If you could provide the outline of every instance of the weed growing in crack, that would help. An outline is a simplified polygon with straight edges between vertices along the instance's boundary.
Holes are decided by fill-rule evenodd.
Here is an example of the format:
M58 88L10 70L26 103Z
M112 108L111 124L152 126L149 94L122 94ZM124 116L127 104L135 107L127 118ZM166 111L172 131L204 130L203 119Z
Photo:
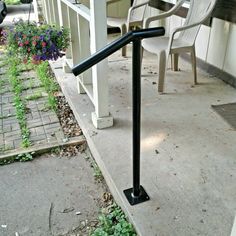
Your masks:
M89 162L91 167L92 167L93 171L93 175L96 181L101 182L105 179L104 178L100 169L96 162L89 151L84 151L86 152L86 156L85 159Z
M42 63L36 66L36 70L38 77L46 90L46 91L48 94L48 106L55 111L57 110L57 101L54 95L54 93L58 91L59 90L59 86L58 85L50 75L49 72L48 62L42 62Z
M23 162L32 161L34 158L35 152L30 152L32 153L23 153L9 159L6 159L0 160L0 166L10 164L16 162Z
M31 144L29 139L30 133L29 129L27 128L26 115L26 109L25 100L23 100L21 94L22 96L23 87L21 81L18 77L19 75L19 71L17 65L19 64L16 58L9 58L8 61L9 68L8 73L10 84L12 88L12 90L14 94L14 105L16 109L16 116L20 126L22 139L22 146L25 148L29 147Z
M14 159L17 161L23 162L32 161L33 159L33 154L35 153L22 153L24 154L20 154Z
M21 131L22 133L22 146L25 147L29 147L31 144L30 139L29 141L30 132L28 128L27 127L23 127Z
M3 159L5 160L0 160L0 166L1 166L13 163L15 161L11 159L9 160Z
M101 171L96 162L92 159L91 161L90 159L90 163L94 171L94 174L93 174L96 180L101 181L103 180L103 176Z
M102 213L99 217L99 223L97 227L91 232L90 236L113 235L135 236L137 235L131 223L129 223L126 217L121 208L114 203L106 208L102 209Z

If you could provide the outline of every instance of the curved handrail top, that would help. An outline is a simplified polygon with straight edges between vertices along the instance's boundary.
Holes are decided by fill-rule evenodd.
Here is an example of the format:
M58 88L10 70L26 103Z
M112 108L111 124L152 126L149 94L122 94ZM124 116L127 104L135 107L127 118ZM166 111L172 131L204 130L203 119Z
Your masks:
M80 63L72 68L72 71L75 76L77 76L96 64L110 55L132 41L138 40L142 40L144 38L163 36L165 34L165 30L164 27L153 27L155 28L150 28L137 30L128 32L128 33L114 41L109 44Z

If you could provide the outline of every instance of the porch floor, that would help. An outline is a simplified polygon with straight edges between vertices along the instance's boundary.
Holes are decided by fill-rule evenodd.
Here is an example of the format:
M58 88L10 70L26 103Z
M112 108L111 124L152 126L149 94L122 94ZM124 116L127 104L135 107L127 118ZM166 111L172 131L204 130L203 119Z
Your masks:
M180 60L181 71L175 72L168 70L166 79L165 94L159 95L157 91L157 57L145 52L143 61L142 74L142 131L141 172L141 182L151 199L144 203L134 206L130 206L122 191L132 186L131 143L131 51L128 52L129 58L122 58L120 50L109 58L109 79L110 111L114 119L114 126L103 130L96 130L92 124L91 117L94 108L87 95L78 95L76 87L76 78L71 74L63 74L61 67L62 62L51 63L56 75L66 97L71 106L87 140L92 153L99 165L110 188L116 200L126 212L140 235L147 236L181 236L202 235L213 236L230 235L236 211L236 150L235 146L236 132L210 106L215 105L236 102L236 93L235 89L203 71L198 70L198 85L193 86L193 76L190 64Z

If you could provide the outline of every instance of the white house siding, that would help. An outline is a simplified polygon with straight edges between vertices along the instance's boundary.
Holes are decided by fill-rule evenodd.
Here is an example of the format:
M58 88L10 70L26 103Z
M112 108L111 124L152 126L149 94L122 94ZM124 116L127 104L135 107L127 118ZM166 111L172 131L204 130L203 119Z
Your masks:
M236 24L230 24L230 27L228 36L228 40L226 53L225 58L223 69L223 70L232 75L236 76L236 62L235 64L236 58Z
M224 66L225 56L227 48L229 31L230 27L230 23L224 21L219 19L214 18L212 24L212 26L210 32L209 46L208 47L207 60L206 60L208 63L213 65L222 70ZM201 42L204 43L206 42Z

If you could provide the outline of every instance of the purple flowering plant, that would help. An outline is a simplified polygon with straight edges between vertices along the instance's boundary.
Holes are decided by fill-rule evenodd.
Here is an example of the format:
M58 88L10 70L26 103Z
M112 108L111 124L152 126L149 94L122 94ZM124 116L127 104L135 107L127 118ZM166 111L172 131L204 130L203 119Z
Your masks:
M21 58L25 63L29 60L36 62L44 61L49 60L57 60L58 58L63 56L65 51L68 47L70 42L69 34L69 30L62 27L57 27L52 25L46 24L40 24L33 22L24 22L22 19L14 24L14 28L11 28L3 31L3 36L8 50L11 55L17 56Z

